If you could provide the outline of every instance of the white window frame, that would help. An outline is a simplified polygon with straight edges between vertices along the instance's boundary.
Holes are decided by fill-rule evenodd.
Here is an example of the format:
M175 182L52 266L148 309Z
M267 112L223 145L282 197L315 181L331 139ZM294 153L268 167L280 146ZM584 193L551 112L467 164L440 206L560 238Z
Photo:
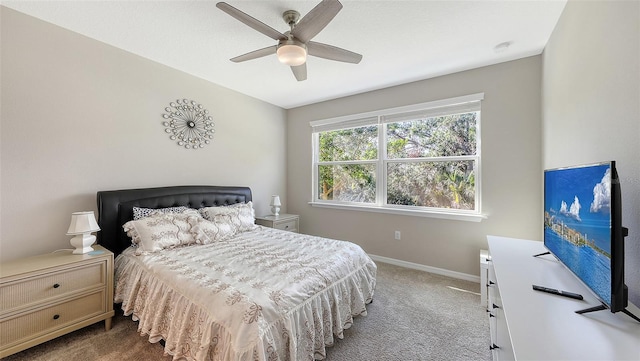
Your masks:
M473 160L475 165L475 210L465 210L397 205L386 205L387 190L386 167L389 162L408 162L439 161L438 157L406 159L387 159L386 123L401 121L405 116L414 117L416 113L428 117L454 113L458 110L471 109L480 110L481 102L484 98L484 93L477 93L458 97L405 106L309 122L312 129L312 199L309 204L315 207L321 207L409 215L479 222L488 217L481 212L481 197L481 111L476 124L476 154L472 155L453 157L441 157L445 161L464 160ZM376 164L376 199L374 204L354 203L330 200L322 200L318 198L319 132L342 129L361 127L368 125L378 125L378 160L339 161L334 164ZM323 164L329 164L334 162L323 162Z

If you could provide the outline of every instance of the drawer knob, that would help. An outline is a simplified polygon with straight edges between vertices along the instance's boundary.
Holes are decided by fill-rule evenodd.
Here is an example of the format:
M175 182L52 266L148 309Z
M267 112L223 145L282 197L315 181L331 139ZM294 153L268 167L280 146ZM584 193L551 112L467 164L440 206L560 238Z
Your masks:
M286 224L285 229L288 229L290 227L287 225Z
M60 286L60 284L56 283L53 285L53 288L59 288Z
M60 315L57 314L53 316L53 319L56 320L60 318Z
M491 350L498 349L501 347L497 346L495 343L491 345L489 349Z
M498 308L499 310L500 307L494 303L493 302L492 306L494 309Z

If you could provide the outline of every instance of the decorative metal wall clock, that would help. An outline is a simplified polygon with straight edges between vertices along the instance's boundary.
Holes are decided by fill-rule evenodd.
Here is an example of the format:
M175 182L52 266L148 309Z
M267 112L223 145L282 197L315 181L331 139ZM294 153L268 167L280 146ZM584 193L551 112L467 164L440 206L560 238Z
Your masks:
M169 138L177 142L178 145L188 149L199 149L210 143L214 133L214 124L208 110L204 109L202 105L192 100L184 99L179 99L175 102L171 102L169 107L164 108L167 113L162 115L165 120L163 124L166 133L170 134Z

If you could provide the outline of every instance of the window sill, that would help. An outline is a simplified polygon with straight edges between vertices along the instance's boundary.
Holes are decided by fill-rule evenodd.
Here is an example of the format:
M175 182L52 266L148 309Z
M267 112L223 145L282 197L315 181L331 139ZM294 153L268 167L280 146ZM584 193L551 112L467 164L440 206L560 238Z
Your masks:
M382 213L405 215L423 217L443 219L476 222L480 222L484 219L488 219L488 215L481 214L450 212L440 212L392 208L373 206L337 204L318 202L309 202L310 205L314 207L328 208L348 210Z

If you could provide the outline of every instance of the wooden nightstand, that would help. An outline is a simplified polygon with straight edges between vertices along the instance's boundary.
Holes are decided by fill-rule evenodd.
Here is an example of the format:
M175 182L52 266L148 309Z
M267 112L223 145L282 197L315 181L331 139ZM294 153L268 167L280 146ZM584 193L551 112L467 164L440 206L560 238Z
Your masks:
M287 214L281 214L277 216L271 215L256 217L256 224L261 225L272 228L295 232L297 233L299 229L299 215Z
M94 251L83 255L73 255L71 249L17 260L0 264L0 357L5 357L46 341L97 322L104 320L107 332L111 327L111 320L114 315L113 304L113 253L100 246L94 245Z

